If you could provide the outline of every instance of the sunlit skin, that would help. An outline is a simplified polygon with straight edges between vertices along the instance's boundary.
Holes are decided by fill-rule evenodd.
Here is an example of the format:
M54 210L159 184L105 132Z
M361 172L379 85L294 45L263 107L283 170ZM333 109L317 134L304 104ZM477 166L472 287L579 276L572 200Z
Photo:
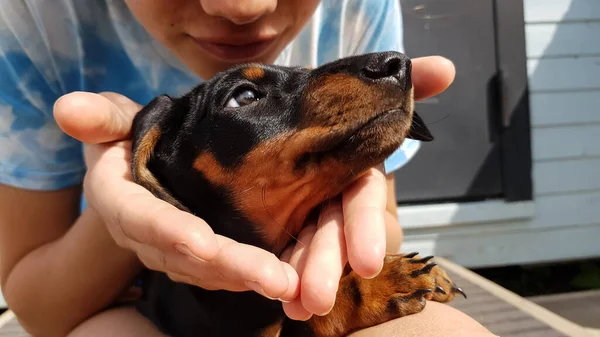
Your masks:
M249 0L245 1L227 0L218 1L210 0L193 1L189 0L126 0L127 4L135 16L151 35L165 46L193 71L204 79L237 63L253 61L267 63L274 62L286 45L298 34L309 19L318 5L319 0L305 0L301 1L287 0Z

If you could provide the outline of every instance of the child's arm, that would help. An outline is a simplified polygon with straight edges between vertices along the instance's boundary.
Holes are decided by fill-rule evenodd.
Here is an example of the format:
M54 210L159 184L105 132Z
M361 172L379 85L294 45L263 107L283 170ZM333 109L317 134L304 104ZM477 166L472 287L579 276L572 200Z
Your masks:
M110 305L119 294L131 284L141 265L133 253L117 247L97 215L89 208L78 217L81 187L73 187L55 191L29 191L0 184L0 280L5 299L24 327L35 336L65 336L69 331L89 317Z

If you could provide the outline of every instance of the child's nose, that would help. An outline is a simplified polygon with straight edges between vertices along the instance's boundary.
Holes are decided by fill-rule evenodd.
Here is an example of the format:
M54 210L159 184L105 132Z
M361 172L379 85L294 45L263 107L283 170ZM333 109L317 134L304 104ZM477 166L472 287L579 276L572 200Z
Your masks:
M225 18L234 23L240 25L247 24L255 21L267 14L274 12L277 6L277 0L200 0L201 6L206 13L212 16L217 16Z

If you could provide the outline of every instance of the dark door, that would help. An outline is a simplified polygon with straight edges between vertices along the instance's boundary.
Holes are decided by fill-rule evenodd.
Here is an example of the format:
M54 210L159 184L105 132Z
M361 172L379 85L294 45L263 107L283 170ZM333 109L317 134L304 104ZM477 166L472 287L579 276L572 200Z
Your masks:
M495 120L498 113L494 106L496 99L494 95L496 91L495 80L497 71L493 0L400 0L404 23L404 42L407 55L412 58L429 55L442 55L452 60L456 66L457 76L452 86L443 94L416 104L415 109L428 125L435 139L432 143L421 143L421 149L410 162L396 173L397 200L401 203L408 203L453 200L478 200L500 196L502 192L501 152L499 147L497 126Z

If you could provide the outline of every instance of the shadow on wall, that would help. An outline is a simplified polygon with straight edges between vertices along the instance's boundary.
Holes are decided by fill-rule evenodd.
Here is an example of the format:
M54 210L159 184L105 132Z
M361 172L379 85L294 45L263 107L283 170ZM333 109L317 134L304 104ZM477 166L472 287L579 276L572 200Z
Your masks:
M430 143L422 143L418 154L396 174L397 198L401 204L441 202L452 200L478 200L501 195L500 153L494 151L484 178L479 180L476 188L470 188L473 178L492 149L490 140L497 138L497 131L489 126L489 117L487 85L496 72L494 43L493 0L400 0L403 15L404 43L407 55L414 57L430 55L443 55L454 62L457 72L453 85L441 94L416 104L415 109L427 124L436 140Z

